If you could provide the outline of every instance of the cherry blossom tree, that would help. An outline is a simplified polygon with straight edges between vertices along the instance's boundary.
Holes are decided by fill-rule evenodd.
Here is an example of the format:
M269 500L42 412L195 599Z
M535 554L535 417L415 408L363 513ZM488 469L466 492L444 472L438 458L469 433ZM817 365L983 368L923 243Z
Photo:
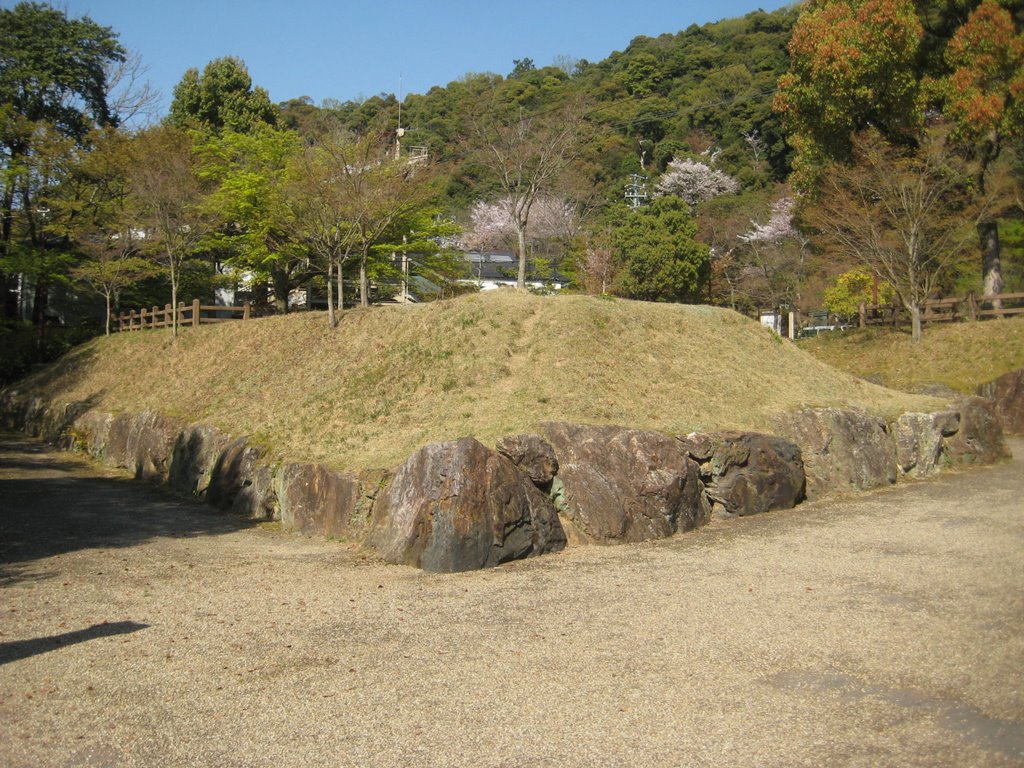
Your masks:
M512 245L518 241L515 200L506 196L492 202L478 201L470 211L471 226L463 236L463 245L473 249L486 249ZM530 216L525 227L525 241L528 246L535 247L543 241L558 240L569 240L579 232L580 220L576 206L572 202L552 196L543 196L536 199L532 206Z
M655 189L657 195L676 195L685 201L692 211L698 204L726 194L732 194L739 190L739 183L735 178L700 161L684 158L670 161L665 173L661 177Z

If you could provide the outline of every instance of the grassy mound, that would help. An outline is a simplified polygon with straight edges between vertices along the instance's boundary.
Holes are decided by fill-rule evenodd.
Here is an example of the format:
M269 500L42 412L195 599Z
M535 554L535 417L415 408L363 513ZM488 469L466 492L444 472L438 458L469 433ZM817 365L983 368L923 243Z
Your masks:
M800 342L801 348L835 368L863 377L870 377L886 386L905 391L915 391L928 384L941 384L965 393L973 393L977 387L1013 370L1024 368L1024 317L1003 320L926 326L920 344L912 343L908 329L877 327L826 335Z
M884 415L938 406L938 401L889 391L835 370L740 314L710 307L656 304L576 296L540 297L514 291L500 291L423 305L346 311L338 328L331 330L320 312L185 329L176 344L164 330L122 334L88 343L17 387L63 401L85 400L108 412L153 409L194 422L207 422L235 435L248 435L277 454L343 468L394 466L426 442L472 435L491 445L502 434L530 431L541 419L625 425L676 433L729 427L764 429L771 414L807 405L856 405Z

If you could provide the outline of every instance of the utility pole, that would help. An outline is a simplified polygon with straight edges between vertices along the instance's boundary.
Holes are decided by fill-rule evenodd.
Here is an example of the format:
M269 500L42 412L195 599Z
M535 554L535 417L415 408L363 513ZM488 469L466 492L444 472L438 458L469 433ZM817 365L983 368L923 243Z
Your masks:
M646 203L648 199L647 186L647 177L633 172L630 177L630 182L626 187L625 198L630 208L635 209Z

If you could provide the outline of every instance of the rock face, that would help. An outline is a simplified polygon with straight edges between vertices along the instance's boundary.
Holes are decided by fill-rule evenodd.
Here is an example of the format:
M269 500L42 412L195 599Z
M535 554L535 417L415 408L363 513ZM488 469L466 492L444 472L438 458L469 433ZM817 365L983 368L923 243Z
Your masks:
M413 565L429 571L456 572L489 567L515 559L563 549L566 538L553 505L511 461L470 437L454 441L427 445L415 452L396 472L390 485L380 496L374 508L372 526L364 544L376 550L387 562Z
M271 467L261 464L262 451L248 445L246 438L238 438L227 444L219 454L211 471L205 497L206 501L220 509L229 511L252 519L265 520L279 519L279 505Z
M386 473L376 472L352 473L334 471L318 464L285 464L280 471L279 486L280 516L283 527L302 532L330 536L357 542L366 534L374 501L386 477Z
M196 424L185 427L178 435L174 443L168 477L168 482L172 489L181 494L201 496L205 495L210 484L214 468L221 454L232 440L229 436L210 426Z
M1001 419L1004 432L1008 434L1024 435L1024 368L1006 374L993 381L978 388L977 395L995 400L997 412Z
M111 420L107 436L104 459L109 464L134 472L136 478L157 482L167 482L172 454L178 435L184 427L180 422L154 412L142 412L137 414L120 414Z
M583 543L611 544L661 538L702 525L708 521L710 512L698 468L679 441L659 433L615 427L577 425L557 422L540 424L540 431L553 447L559 466L557 480L562 486L563 513L571 528L570 537Z
M974 396L962 398L957 404L960 415L959 429L946 443L945 450L950 461L955 464L990 464L1008 457L1009 451L1005 441L996 404L992 399Z
M511 461L529 476L535 485L543 489L549 488L558 470L558 463L552 447L540 435L532 434L511 435L501 438L496 445L496 450Z
M714 514L726 517L750 515L771 510L792 508L804 499L805 475L800 449L795 445L781 438L762 434L733 431L712 434L693 433L679 439L691 458L700 465L701 478Z
M857 411L833 408L803 410L775 417L776 432L798 445L801 451L807 480L806 491L808 499L816 499L830 492L863 490L894 483L897 477L894 446L885 423L882 419Z
M947 439L958 432L960 425L960 417L958 412L950 410L936 413L904 413L891 427L895 448L895 458L897 468L901 474L922 477L931 475L938 471L940 458Z

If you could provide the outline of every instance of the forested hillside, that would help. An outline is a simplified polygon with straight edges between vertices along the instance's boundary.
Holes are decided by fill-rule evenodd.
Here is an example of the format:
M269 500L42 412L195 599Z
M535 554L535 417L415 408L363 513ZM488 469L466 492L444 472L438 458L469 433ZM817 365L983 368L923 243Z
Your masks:
M7 379L67 344L66 328L100 333L117 310L193 299L253 302L257 315L326 308L331 328L347 306L430 300L479 289L487 278L541 291L566 290L654 301L714 304L741 310L814 310L855 284L869 295L840 295L834 308L889 295L913 318L928 297L970 291L994 294L1023 289L1021 161L1024 136L1024 10L1018 0L934 4L909 0L825 0L637 39L598 62L565 59L543 67L528 59L511 61L509 73L473 73L424 93L315 104L302 97L274 105L240 59L228 56L183 72L168 113L139 128L152 98L115 31L43 4L23 2L0 12L0 159L2 336Z

